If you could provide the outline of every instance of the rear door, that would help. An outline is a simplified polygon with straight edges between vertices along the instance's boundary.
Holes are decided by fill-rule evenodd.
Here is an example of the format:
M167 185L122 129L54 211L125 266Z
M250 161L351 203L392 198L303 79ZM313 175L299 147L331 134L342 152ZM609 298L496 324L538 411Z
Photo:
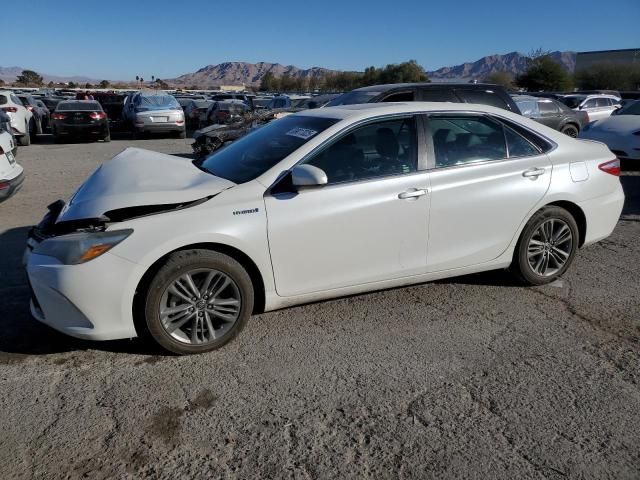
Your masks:
M479 114L443 114L429 114L427 137L432 139L433 151L430 160L431 205L429 230L428 271L435 272L486 263L500 256L508 247L523 220L545 194L550 184L552 166L547 155L515 131L490 116Z
M538 100L539 117L535 119L545 125L549 127L557 130L559 128L562 118L560 111L556 105L550 100Z

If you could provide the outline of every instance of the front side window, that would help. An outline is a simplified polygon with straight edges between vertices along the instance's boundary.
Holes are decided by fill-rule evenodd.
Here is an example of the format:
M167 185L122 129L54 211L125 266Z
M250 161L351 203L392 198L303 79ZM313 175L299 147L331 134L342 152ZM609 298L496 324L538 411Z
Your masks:
M607 107L611 106L611 104L610 99L606 98L597 98L596 101L596 106L599 107Z
M329 184L357 181L380 177L410 173L417 170L416 120L412 117L374 122L357 128L342 136L321 151L305 162L321 169L326 173Z
M221 149L216 151L201 161L194 161L195 165L205 171L238 184L247 182L254 179L268 170L320 133L339 121L338 119L292 115L271 122Z
M597 106L596 99L592 99L594 98L588 100L584 103L582 108L594 108Z

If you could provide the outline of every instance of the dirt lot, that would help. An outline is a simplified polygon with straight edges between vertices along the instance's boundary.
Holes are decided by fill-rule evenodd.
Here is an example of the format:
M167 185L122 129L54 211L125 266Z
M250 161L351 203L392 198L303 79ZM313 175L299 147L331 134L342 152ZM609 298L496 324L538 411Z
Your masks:
M298 307L254 317L240 337L219 352L184 358L166 356L137 340L100 343L83 342L65 337L29 318L26 280L20 263L27 227L41 219L47 204L68 196L97 165L129 145L182 155L190 152L189 140L152 139L139 141L115 140L111 144L35 145L21 149L17 158L27 171L25 186L17 196L0 206L0 411L0 462L3 478L404 478L640 478L640 174L628 174L622 178L629 199L612 238L582 250L565 278L548 287L519 288L501 271Z

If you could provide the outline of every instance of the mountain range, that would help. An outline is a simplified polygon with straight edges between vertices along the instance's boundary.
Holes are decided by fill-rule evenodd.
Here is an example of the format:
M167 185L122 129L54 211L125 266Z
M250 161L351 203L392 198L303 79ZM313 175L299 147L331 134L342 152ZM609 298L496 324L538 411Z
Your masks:
M238 62L226 62L219 64L205 66L192 73L188 73L172 79L164 79L168 84L177 87L186 87L195 86L203 88L225 85L237 85L258 86L265 73L271 73L277 77L288 75L294 78L303 78L320 77L336 71L319 67L302 69L292 65L285 66L277 63L260 62L256 63ZM499 54L486 56L474 62L469 62L458 65L427 72L429 78L433 81L457 81L482 80L492 73L502 71L508 72L515 76L522 73L526 70L528 57L518 52L511 52L506 54ZM98 83L100 80L82 76L57 76L40 73L44 78L45 83L52 82ZM550 53L569 73L574 71L576 54L569 51ZM13 82L22 71L22 67L0 67L0 78L6 82Z

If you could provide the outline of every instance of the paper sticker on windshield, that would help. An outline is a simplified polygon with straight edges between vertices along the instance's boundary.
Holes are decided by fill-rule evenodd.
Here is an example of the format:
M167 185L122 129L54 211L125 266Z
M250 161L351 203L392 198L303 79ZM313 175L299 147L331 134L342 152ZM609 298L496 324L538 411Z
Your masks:
M303 128L299 127L291 129L287 133L286 131L286 135L292 136L306 140L310 138L315 135L317 131L310 129Z

